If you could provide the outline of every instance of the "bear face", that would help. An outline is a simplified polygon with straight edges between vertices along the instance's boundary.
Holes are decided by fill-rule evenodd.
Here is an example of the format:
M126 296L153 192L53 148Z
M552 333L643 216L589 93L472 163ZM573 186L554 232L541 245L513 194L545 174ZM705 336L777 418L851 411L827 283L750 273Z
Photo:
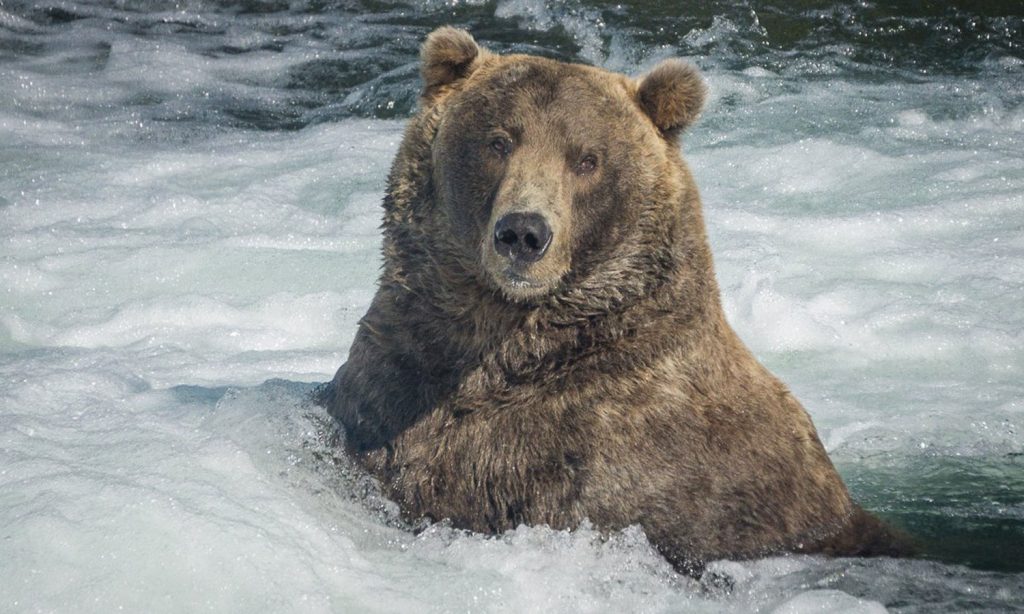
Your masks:
M514 301L527 301L555 293L575 280L594 274L596 265L613 261L616 253L644 246L638 223L645 210L667 202L663 194L666 164L678 161L676 134L693 120L703 103L704 89L695 69L679 62L667 62L640 81L591 67L568 64L530 56L495 56L480 49L464 32L443 28L430 36L423 51L426 103L439 108L440 116L432 146L433 177L438 205L451 226L440 231L457 238L464 264L481 280Z

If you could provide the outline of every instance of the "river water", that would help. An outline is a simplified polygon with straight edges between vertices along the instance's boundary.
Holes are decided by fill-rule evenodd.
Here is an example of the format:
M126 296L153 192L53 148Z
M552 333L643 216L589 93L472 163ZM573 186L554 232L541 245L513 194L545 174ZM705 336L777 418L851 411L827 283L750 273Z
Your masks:
M98 2L0 2L0 612L155 611L437 612L1024 611L1024 56L1024 9L1019 2L708 2L686 12L675 3L386 1ZM682 144L700 185L727 316L750 347L803 401L857 500L918 536L926 558L906 561L783 557L712 565L733 580L732 590L714 589L673 574L636 529L604 538L587 526L571 533L524 527L494 539L435 526L413 533L335 449L330 421L306 397L342 363L378 274L380 202L386 173L418 91L416 53L426 32L446 22L463 26L493 50L535 53L638 74L664 57L684 56L703 68L711 89L708 108Z

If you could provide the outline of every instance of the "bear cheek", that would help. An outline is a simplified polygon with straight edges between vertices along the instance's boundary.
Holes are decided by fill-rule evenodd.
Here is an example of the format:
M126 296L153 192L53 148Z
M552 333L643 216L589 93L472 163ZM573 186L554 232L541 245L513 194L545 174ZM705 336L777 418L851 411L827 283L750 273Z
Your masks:
M441 207L451 225L453 234L461 245L477 245L483 240L490 213L490 203L497 180L481 161L475 143L450 138L448 143L442 143L434 149L434 175Z
M636 195L631 193L630 186L621 184L619 180L620 174L612 164L605 167L600 182L575 195L572 210L573 241L571 248L574 255L574 265L578 268L587 268L591 262L606 260L608 253L616 248L635 221L635 205Z

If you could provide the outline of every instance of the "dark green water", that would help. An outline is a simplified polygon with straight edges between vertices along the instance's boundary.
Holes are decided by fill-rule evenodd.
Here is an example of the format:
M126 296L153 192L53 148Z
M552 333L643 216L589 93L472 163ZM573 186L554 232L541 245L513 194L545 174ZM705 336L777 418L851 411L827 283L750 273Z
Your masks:
M1024 570L1024 453L997 457L928 456L909 458L861 458L854 462L839 463L838 467L856 500L912 535L925 558L987 570L1018 572Z

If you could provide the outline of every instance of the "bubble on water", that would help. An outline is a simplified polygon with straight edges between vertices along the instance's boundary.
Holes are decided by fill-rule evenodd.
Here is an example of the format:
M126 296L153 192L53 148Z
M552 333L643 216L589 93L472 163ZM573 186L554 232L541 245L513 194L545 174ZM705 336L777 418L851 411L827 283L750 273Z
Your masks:
M784 602L773 609L773 614L791 614L814 611L841 614L875 614L884 613L888 611L883 605L877 602L859 599L842 592L834 590L812 590L798 595Z

